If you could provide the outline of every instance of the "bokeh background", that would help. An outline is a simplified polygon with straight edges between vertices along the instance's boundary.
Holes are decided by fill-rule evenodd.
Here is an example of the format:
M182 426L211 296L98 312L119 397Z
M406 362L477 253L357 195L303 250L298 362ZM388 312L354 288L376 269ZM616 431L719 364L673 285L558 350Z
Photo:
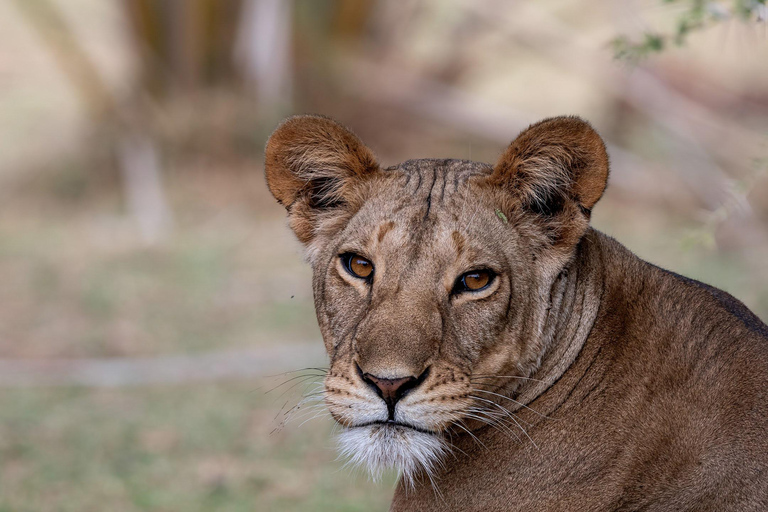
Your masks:
M321 113L338 119L356 131L386 165L416 157L450 157L494 162L520 129L548 115L577 114L591 121L608 143L613 168L608 191L594 213L594 223L649 261L730 291L764 319L768 318L768 43L765 1L559 0L0 0L0 511L185 511L386 510L395 478L374 485L335 459L329 419L317 408L285 414L320 381L316 370L282 373L326 365L311 300L310 272L263 180L263 146L278 121L291 113Z

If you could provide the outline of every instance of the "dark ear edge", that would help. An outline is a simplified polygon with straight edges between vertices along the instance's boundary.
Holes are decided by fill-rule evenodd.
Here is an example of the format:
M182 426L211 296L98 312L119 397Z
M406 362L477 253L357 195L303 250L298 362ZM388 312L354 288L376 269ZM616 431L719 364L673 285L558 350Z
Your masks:
M305 243L312 239L318 212L346 205L349 199L349 190L354 181L378 169L378 165L372 152L349 129L329 118L317 115L300 115L288 118L277 127L268 140L265 153L265 171L268 188L278 202L288 209L291 226L300 240Z
M563 116L543 120L528 127L510 144L494 168L491 179L494 184L506 187L519 196L524 207L539 215L553 217L567 209L568 202L573 203L588 217L606 188L609 171L608 157L603 141L589 123L575 116Z

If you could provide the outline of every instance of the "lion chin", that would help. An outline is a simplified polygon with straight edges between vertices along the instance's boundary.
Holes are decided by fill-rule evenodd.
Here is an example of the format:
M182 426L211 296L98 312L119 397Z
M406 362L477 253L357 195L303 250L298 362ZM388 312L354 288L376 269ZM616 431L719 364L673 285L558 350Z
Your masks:
M440 435L420 431L403 425L388 423L377 423L368 425L346 428L338 436L339 449L341 456L348 459L348 464L366 468L374 482L378 480L384 470L395 469L403 478L412 489L420 472L431 479L435 469L442 465L442 457L448 452L446 442Z

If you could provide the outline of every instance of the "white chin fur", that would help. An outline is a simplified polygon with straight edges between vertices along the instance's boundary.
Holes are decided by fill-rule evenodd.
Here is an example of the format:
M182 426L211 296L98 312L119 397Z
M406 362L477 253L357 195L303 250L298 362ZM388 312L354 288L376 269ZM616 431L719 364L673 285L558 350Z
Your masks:
M374 481L379 479L383 471L390 468L397 470L407 485L413 488L418 471L423 470L428 478L431 478L436 466L442 465L441 458L447 451L446 444L441 437L401 426L376 424L367 426L348 428L342 431L338 436L339 449L342 456L348 458L350 464L366 468Z

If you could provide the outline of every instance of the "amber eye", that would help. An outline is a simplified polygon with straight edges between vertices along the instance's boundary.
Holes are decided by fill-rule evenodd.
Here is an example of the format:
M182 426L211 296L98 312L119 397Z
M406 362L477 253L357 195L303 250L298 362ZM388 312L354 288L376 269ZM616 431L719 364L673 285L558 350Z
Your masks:
M355 277L367 280L372 280L374 269L373 263L367 259L352 253L346 253L341 255L342 262L346 270Z
M477 270L468 272L459 277L454 285L453 294L470 291L469 292L479 291L488 287L495 278L495 274L489 270Z

